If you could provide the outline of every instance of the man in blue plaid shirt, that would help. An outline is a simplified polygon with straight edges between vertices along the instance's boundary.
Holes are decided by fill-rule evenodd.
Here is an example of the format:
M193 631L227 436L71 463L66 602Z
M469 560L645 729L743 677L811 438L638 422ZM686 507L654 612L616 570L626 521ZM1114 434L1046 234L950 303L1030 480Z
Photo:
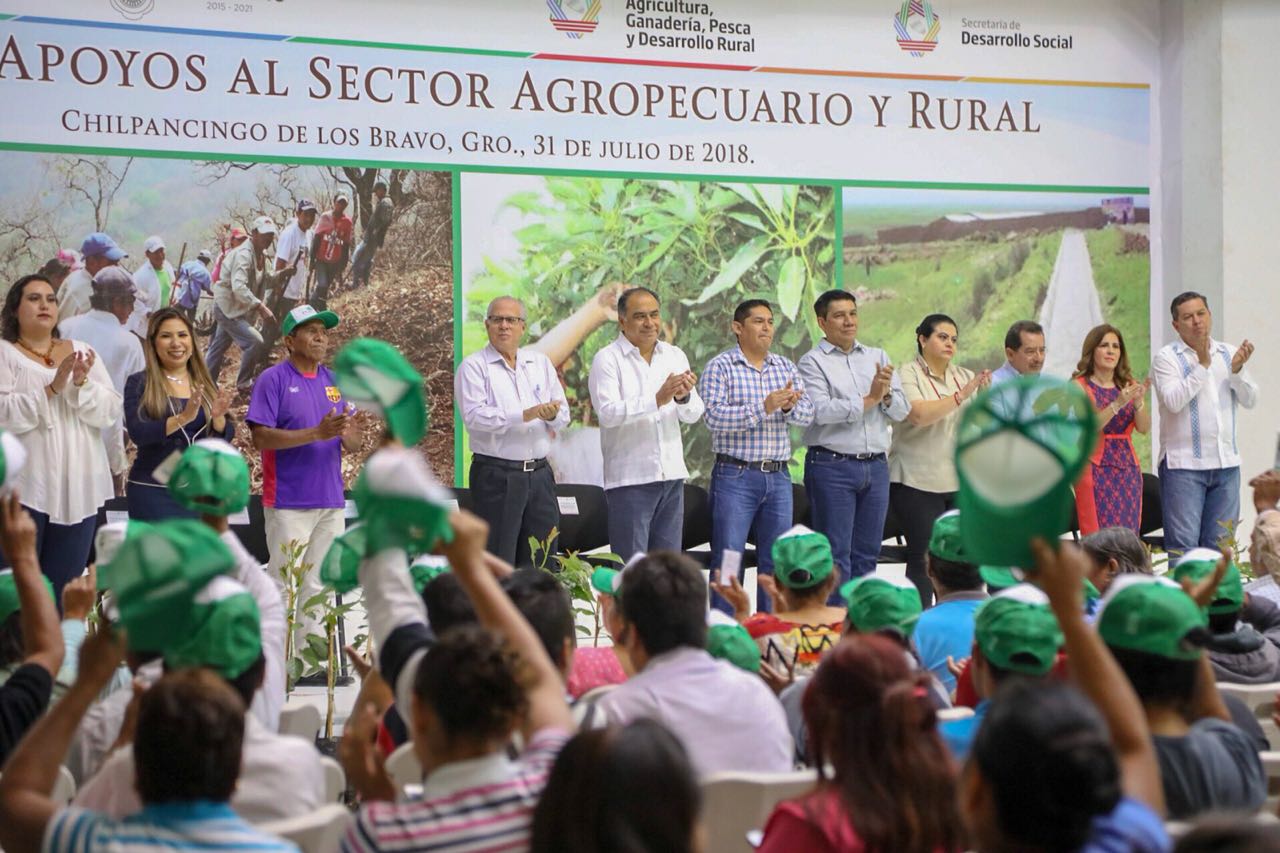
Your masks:
M813 422L814 410L795 364L783 356L769 352L774 333L773 313L767 300L754 299L743 302L735 309L732 326L739 345L709 361L698 387L706 407L705 420L712 433L712 447L716 457L710 488L712 570L719 569L725 549L742 552L750 531L754 527L759 573L773 574L772 547L774 540L792 525L792 486L788 466L792 453L788 425L803 427ZM759 611L771 610L770 599L762 589L758 594ZM727 602L715 594L715 606L729 612Z

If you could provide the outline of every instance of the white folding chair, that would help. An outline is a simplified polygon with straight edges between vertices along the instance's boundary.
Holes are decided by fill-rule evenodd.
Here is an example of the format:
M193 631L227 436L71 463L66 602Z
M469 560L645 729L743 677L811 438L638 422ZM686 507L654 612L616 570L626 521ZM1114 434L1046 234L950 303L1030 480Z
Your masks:
M413 749L412 742L407 742L396 749L387 759L384 766L397 791L397 800L401 801L405 798L407 786L420 786L423 778L423 770Z
M329 756L321 755L320 760L324 775L325 789L325 800L330 803L339 801L346 788L345 772L340 763L335 759Z
M280 713L279 728L279 734L293 735L304 738L313 742L319 733L321 722L320 710L313 705L301 703L291 705L287 703Z
M747 840L747 833L761 827L778 802L804 793L813 788L817 778L815 770L806 770L783 773L745 773L731 772L711 774L701 780L704 803L704 822L707 832L707 853L744 853L753 849Z
M338 849L342 838L352 818L351 812L344 806L331 802L308 814L292 818L260 824L256 827L267 833L294 842L303 853L332 853Z
M1280 682L1261 684L1240 684L1218 682L1217 687L1219 692L1226 695L1231 695L1236 697L1246 704L1252 713L1260 718L1270 720L1275 708L1277 694L1280 694Z

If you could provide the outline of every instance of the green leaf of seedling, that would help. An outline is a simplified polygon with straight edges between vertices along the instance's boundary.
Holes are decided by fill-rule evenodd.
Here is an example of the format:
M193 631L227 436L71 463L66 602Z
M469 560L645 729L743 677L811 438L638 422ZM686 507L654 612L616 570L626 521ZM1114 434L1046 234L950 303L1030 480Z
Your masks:
M692 301L685 300L686 305L701 304L736 285L742 277L768 250L771 237L762 234L742 245L728 262L724 264L712 282Z
M793 255L784 262L779 270L777 282L777 299L782 311L789 321L794 321L803 295L806 281L806 271L803 256Z

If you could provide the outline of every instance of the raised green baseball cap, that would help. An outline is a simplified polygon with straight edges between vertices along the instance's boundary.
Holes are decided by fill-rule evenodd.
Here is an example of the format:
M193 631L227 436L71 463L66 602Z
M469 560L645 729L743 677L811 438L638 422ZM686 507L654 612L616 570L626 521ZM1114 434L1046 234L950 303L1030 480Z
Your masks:
M17 436L6 430L0 429L0 495L7 495L12 488L17 476L25 465L27 454L25 447Z
M1037 537L1053 543L1068 527L1074 498L1072 487L1086 463L1098 439L1097 419L1091 401L1078 384L1046 376L1023 376L1001 383L980 394L963 412L957 432L955 457L960 487L957 499L966 562L999 566L1034 566L1030 543Z
M165 484L176 502L188 510L208 515L227 516L242 510L248 505L250 492L250 472L243 455L229 443L219 437L199 440L184 450L171 470L162 475L158 468L156 479Z
M1244 605L1244 590L1240 571L1235 562L1231 560L1207 608L1207 613L1213 615L1238 612ZM1206 548L1195 548L1186 552L1174 565L1172 574L1174 579L1180 583L1185 579L1196 583L1212 575L1222 557L1221 552Z
M755 641L744 627L720 611L712 608L708 615L708 627L705 647L712 657L727 661L740 669L754 674L759 672L761 664L761 652Z
M12 569L0 569L0 624L4 623L13 613L19 610L21 606ZM41 575L51 600L56 601L53 587L48 577Z
M1203 647L1208 641L1207 616L1181 588L1171 580L1139 574L1123 574L1115 579L1102 599L1095 618L1095 624L1101 638L1108 646L1151 654L1175 660L1198 660L1201 656Z
M442 575L450 572L451 568L446 558L437 555L425 554L416 558L410 565L409 569L416 591L420 594L430 582Z
M930 553L942 559L956 563L969 563L963 544L959 510L950 510L937 518L933 525L928 547Z
M329 310L317 311L311 304L303 304L292 309L285 317L281 326L281 336L288 336L299 326L317 320L323 323L325 329L331 329L339 325L340 320L337 314Z
M647 556L646 552L637 552L619 569L603 567L598 567L593 570L590 582L592 587L602 594L617 596L619 592L622 580L622 573L627 569Z
M1063 637L1046 595L1037 587L1023 583L1009 587L982 604L974 614L974 639L985 658L999 668L1033 676L1042 676L1049 672L1063 643Z
M260 615L257 604L250 591L237 581L227 576L218 576L211 581L194 596L190 606L191 627L179 642L164 649L165 665L172 670L193 667L208 667L229 680L237 678L259 659L262 653Z
M357 522L346 529L344 533L334 538L320 564L320 577L322 582L340 594L344 594L359 586L358 571L361 562L366 556L367 541L366 536L367 532L363 523Z
M334 360L335 380L344 397L360 407L383 417L392 435L407 447L417 444L426 432L428 421L423 378L394 345L385 341L367 337L354 339L338 352Z
M919 592L913 583L904 578L888 578L871 576L853 579L840 587L840 594L846 601L848 622L859 633L871 633L884 630L895 630L904 637L910 637L922 610Z
M98 569L98 588L112 591L119 613L119 620L128 633L130 646L136 649L162 650L172 644L174 638L189 636L191 629L191 604L196 593L215 577L234 571L235 558L213 529L196 520L181 519L159 522L140 532L126 536L111 560Z
M772 547L772 554L775 578L786 588L799 590L812 588L824 582L833 573L833 558L830 542L824 534L814 531L803 525L796 525L776 539Z
M366 528L366 554L371 556L389 548L401 548L413 554L431 552L439 542L452 540L452 529L449 523L453 494L439 483L420 452L406 447L385 447L370 456L353 490L358 513Z
M128 539L153 529L152 523L129 519L125 521L109 522L98 529L95 535L95 547L96 561L99 566L104 566L112 561L122 544ZM99 570L99 588L105 590Z

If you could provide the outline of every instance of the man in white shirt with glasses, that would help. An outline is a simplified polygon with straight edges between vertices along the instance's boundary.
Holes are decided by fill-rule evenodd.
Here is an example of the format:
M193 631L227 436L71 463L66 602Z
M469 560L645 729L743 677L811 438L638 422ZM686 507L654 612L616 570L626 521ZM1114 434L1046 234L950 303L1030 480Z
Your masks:
M686 356L677 346L661 341L661 307L656 293L644 287L632 287L621 293L618 300L619 337L596 354L590 370L589 385L592 407L600 423L611 550L628 560L634 554L662 549L680 551L682 546L684 481L687 477L680 423L697 423L705 410Z
M473 454L469 478L474 513L490 524L488 551L518 567L531 565L529 536L544 542L560 522L554 477L546 457L556 432L569 424L568 404L554 366L544 354L519 346L526 331L526 313L523 305L514 297L502 296L490 301L484 321L489 345L462 360L455 378L455 397L468 433Z

